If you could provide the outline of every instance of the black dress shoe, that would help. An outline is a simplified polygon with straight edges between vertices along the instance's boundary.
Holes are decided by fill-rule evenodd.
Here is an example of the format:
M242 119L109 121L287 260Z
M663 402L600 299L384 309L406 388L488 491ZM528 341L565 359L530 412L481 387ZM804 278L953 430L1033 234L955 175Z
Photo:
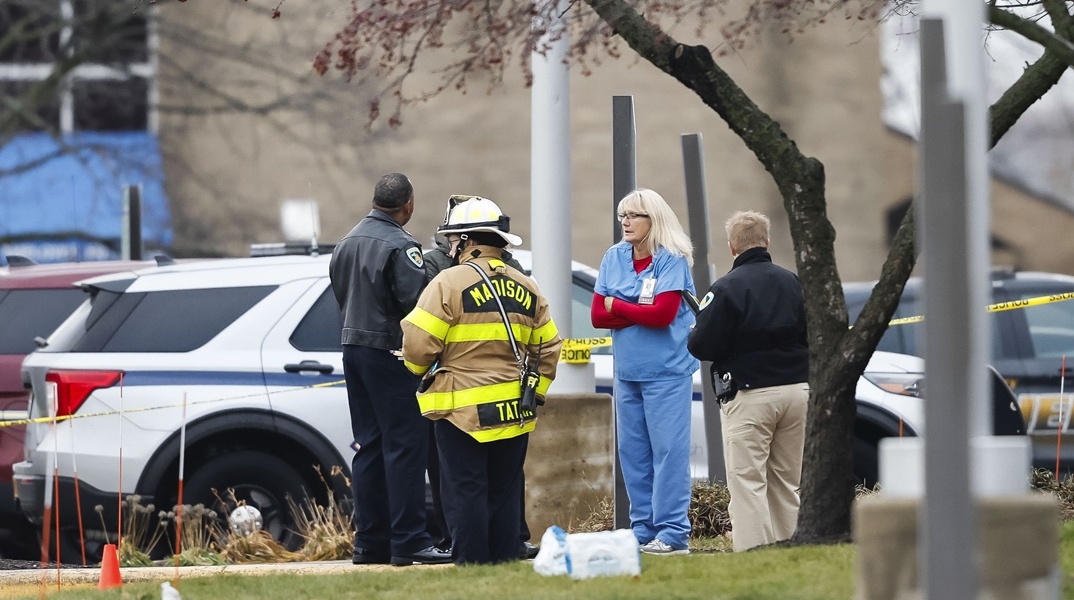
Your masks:
M450 551L445 551L440 549L435 546L431 546L410 554L391 557L391 564L395 566L427 565L434 564L443 564L450 563L452 560Z
M390 564L390 558L387 553L377 553L370 550L360 548L356 548L353 553L352 558L352 564L358 565L365 564Z
M540 547L532 544L527 540L520 545L519 554L519 558L522 560L531 560L535 558L539 552Z

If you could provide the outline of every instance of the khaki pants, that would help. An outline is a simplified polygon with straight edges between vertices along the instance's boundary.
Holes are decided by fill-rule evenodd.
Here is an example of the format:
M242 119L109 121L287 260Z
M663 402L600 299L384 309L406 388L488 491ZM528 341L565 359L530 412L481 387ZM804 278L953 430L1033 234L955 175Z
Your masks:
M729 510L732 530L733 548L737 552L791 538L796 529L799 504L798 489L800 484L809 391L808 384L802 383L748 390L740 390L734 400L722 406L722 428L727 480L730 497Z

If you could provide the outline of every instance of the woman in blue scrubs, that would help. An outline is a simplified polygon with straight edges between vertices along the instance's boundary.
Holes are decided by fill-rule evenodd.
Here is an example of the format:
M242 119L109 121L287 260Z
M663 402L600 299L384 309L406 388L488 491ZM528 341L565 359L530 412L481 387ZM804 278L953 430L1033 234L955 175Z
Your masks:
M612 329L615 372L614 384L619 456L630 504L631 525L643 552L662 555L687 554L690 525L688 514L691 494L691 479L689 470L692 375L700 363L687 352L686 342L695 318L681 292L696 293L690 272L693 245L670 207L657 192L641 188L626 195L618 204L618 218L622 227L622 241L611 247L603 257L596 283L591 313L594 327Z

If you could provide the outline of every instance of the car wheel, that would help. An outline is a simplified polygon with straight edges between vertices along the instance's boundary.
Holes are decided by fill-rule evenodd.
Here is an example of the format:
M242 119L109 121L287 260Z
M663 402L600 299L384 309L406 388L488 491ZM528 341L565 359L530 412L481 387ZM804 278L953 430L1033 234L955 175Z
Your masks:
M862 485L868 489L872 489L878 481L878 452L876 444L858 438L854 439L854 454L853 458L855 483Z
M227 528L227 517L235 507L235 500L256 508L261 512L264 529L291 551L301 546L302 538L296 530L295 518L287 501L288 496L299 505L309 493L305 480L292 465L271 455L256 451L237 451L211 460L195 472L186 483L186 496L183 504L194 504L201 503L217 512L223 527ZM234 499L228 493L229 489L234 491Z

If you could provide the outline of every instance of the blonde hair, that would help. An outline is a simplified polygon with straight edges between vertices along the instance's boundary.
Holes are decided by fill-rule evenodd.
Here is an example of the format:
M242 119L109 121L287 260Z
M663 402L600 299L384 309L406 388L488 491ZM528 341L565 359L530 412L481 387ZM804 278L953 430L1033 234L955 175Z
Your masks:
M738 211L729 218L725 225L728 241L736 252L740 254L749 249L757 247L767 248L770 241L770 219L763 214L755 211Z
M650 253L654 255L659 247L663 247L673 254L685 257L689 265L693 266L693 244L683 229L674 212L661 195L650 189L639 188L627 194L618 204L618 213L634 212L649 215L651 227L646 240Z

